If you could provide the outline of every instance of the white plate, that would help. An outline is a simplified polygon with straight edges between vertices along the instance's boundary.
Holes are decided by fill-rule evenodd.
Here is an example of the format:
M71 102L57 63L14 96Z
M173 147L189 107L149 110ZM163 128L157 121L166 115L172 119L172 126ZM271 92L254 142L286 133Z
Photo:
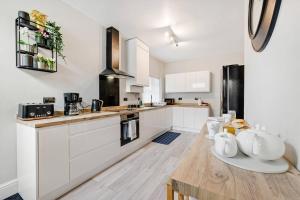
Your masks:
M264 161L249 157L244 154L240 152L234 157L232 158L223 157L216 153L214 147L213 148L212 146L211 151L215 157L226 163L242 169L248 170L256 172L267 173L283 173L287 171L288 171L289 165L287 161L283 158L277 160L271 161Z

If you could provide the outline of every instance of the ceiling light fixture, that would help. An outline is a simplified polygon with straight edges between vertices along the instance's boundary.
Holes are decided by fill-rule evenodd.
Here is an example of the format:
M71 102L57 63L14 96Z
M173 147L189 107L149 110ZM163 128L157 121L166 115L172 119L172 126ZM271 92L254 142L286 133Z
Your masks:
M169 39L171 43L175 44L176 48L177 47L179 46L179 42L178 38L175 34L171 27L169 25L167 32L165 34L166 38L167 36L168 38Z

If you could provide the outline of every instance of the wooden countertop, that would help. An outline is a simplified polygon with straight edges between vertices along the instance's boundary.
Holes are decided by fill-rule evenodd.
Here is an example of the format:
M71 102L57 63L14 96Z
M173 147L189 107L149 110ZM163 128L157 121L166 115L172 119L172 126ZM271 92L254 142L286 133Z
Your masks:
M37 120L25 121L18 119L17 118L17 123L18 123L35 128L40 128L59 125L74 123L82 121L97 119L106 118L115 116L119 116L121 114L125 114L135 112L142 112L157 109L162 109L162 108L178 106L183 107L191 107L208 108L208 106L201 106L193 104L178 104L174 105L170 105L158 107L146 107L140 108L130 111L126 111L118 112L121 108L125 108L123 107L103 107L103 111L99 113L95 113L85 112L79 115L73 116L63 116L63 113L61 113L52 118L43 119Z
M243 200L296 200L300 200L300 173L291 165L288 172L280 174L266 174L253 172L234 167L219 160L211 153L210 149L214 142L206 138L207 131L207 127L205 126L191 147L185 158L171 176L169 183L174 190L184 195L194 197L203 200L218 200L222 199Z

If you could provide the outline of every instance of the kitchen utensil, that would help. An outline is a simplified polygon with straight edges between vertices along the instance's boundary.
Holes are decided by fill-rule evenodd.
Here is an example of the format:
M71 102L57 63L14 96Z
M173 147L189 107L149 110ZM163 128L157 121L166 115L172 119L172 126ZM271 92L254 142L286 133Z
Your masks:
M199 98L197 102L200 107L202 104L202 99Z
M91 110L92 114L94 112L100 112L103 105L103 101L98 99L93 99L92 101Z
M229 114L231 115L231 120L235 120L236 118L236 111L232 110L229 110L228 113Z
M264 132L256 130L249 130L243 131L239 133L236 139L240 150L247 155L261 160L276 160L280 158L284 155L285 151L285 145L283 141L277 136Z
M207 122L208 134L209 132L208 137L208 138L213 140L214 139L216 134L219 132L222 122L214 120L208 120Z
M216 153L222 156L227 157L233 157L237 154L238 150L237 142L236 141L235 136L232 135L225 132L221 133L219 133L215 135L215 144L214 146Z
M225 123L229 123L232 119L232 115L230 114L223 114L222 116L224 117Z

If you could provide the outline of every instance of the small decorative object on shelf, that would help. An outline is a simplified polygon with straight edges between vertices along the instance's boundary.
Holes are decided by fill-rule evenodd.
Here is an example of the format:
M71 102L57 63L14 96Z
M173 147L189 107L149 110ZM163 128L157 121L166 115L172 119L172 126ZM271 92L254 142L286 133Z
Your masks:
M37 24L37 28L42 32L45 28L47 19L47 15L46 15L41 12L37 10L32 10L30 14L30 19Z
M65 60L63 53L64 44L62 35L60 31L61 27L56 24L56 22L51 21L47 21L47 15L44 14L34 9L30 14L30 18L28 13L24 11L18 11L18 17L15 22L16 30L15 34L16 38L16 66L19 68L54 73L52 72L57 72L57 60L58 56Z

